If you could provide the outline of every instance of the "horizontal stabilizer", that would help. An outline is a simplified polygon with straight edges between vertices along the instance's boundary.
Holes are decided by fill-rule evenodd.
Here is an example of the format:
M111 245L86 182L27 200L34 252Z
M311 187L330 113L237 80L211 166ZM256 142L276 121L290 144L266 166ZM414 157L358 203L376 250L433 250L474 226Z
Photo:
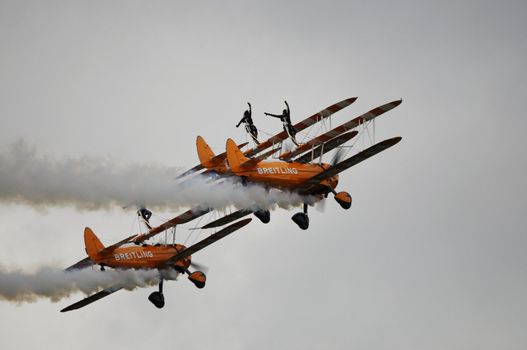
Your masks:
M69 271L76 270L84 269L93 266L95 263L88 257L85 258L74 264L65 269L65 271Z
M178 175L175 179L177 180L183 178L196 172L203 169L204 168L200 163L192 168ZM226 154L225 152L215 156L212 160L212 161L216 162L220 162L226 159ZM243 143L242 143L237 147L241 148L247 145L249 143L247 142Z

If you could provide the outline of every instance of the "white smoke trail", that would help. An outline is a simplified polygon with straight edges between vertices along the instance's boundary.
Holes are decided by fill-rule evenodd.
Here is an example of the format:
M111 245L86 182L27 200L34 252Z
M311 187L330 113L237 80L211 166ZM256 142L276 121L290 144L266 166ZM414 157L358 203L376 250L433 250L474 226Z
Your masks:
M77 270L66 272L61 269L46 267L41 268L34 272L25 272L20 270L14 271L8 271L0 266L0 300L19 303L28 302L34 302L40 299L45 298L55 302L68 297L73 293L82 292L88 295L117 283L121 283L127 290L149 286L157 285L161 279L158 270L114 270L108 269L104 272L99 270L91 269Z
M69 206L84 210L96 210L108 208L112 206L145 205L154 209L171 210L204 204L216 209L220 209L233 204L238 208L257 206L263 209L269 209L276 205L286 208L300 204L305 200L297 195L277 190L268 191L257 185L245 187L231 180L226 180L220 183L211 181L202 177L196 177L178 184L173 178L185 169L155 164L120 164L108 159L89 157L57 160L38 154L36 150L23 141L18 141L0 154L0 202L23 204L38 208L54 206Z

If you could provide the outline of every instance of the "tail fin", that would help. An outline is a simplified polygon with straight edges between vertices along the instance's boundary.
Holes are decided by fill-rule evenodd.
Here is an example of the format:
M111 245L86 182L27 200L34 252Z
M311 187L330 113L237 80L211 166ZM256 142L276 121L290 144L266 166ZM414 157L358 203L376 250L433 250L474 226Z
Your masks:
M209 146L201 136L198 136L196 140L196 144L198 156L202 166L206 168L209 168L214 166L212 160L215 156L214 152L213 152Z
M84 238L86 251L91 260L95 260L99 256L99 252L105 248L104 246L94 233L89 227L86 227L84 231Z
M233 172L239 171L243 163L250 161L250 159L244 156L241 151L233 140L229 138L226 144L226 153L228 162L231 169Z

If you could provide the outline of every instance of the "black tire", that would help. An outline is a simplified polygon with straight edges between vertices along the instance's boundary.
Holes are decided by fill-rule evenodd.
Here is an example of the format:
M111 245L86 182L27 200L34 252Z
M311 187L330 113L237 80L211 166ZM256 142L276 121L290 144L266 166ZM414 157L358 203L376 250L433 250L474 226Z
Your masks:
M303 230L307 230L309 226L309 218L306 213L300 212L293 215L292 220Z
M262 223L266 224L270 222L270 212L267 210L258 210L260 211L256 211L253 213Z
M152 293L151 293L148 298L150 302L152 302L156 307L160 309L164 307L165 303L164 296L163 294L157 291Z

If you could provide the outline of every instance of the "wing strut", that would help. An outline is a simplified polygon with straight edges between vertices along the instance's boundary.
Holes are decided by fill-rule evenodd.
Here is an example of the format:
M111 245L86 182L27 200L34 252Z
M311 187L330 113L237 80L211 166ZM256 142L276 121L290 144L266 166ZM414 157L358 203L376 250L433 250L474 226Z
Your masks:
M253 220L250 218L248 218L237 222L215 233L195 244L181 251L165 261L163 264L165 267L171 265L175 262L179 260L183 259L189 256L202 249L235 231L243 227Z

